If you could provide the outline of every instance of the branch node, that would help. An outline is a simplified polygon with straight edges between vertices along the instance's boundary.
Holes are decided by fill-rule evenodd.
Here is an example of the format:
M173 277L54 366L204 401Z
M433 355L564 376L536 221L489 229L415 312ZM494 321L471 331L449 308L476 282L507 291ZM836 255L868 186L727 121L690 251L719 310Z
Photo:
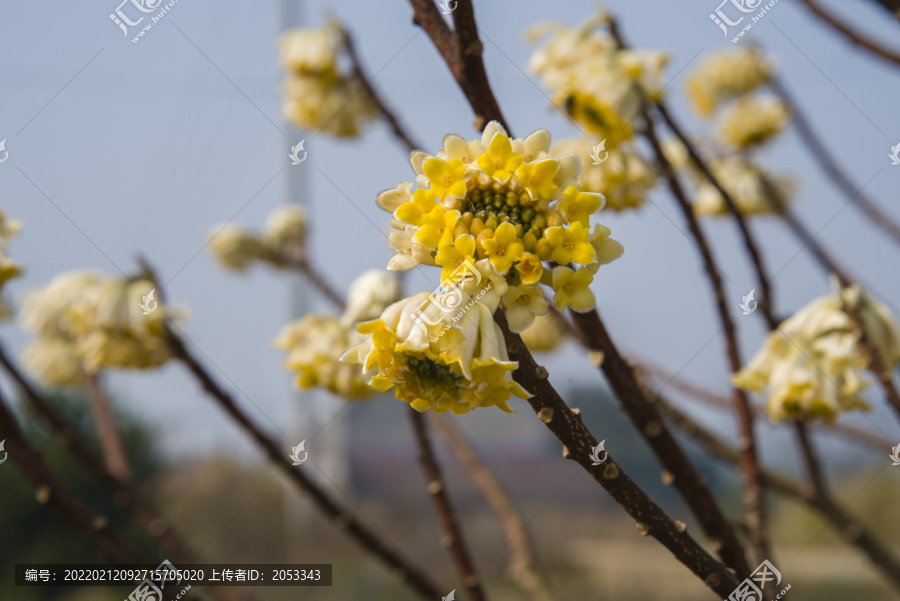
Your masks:
M615 479L619 474L619 469L615 463L610 463L603 469L603 478L608 479Z
M540 420L545 423L550 423L554 416L554 410L550 407L545 406L539 410L537 415Z

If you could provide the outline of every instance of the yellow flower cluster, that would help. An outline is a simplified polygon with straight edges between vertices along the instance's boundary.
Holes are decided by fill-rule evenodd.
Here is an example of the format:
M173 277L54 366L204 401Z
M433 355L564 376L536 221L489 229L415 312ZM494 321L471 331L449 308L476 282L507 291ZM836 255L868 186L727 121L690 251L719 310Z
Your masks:
M782 131L789 120L790 115L787 105L779 98L772 96L744 96L737 99L722 116L719 128L720 134L725 141L736 147L741 148L757 146L765 143Z
M610 149L633 137L632 123L641 112L647 98L661 97L663 70L669 59L667 53L638 50L620 50L611 36L600 28L604 23L603 17L597 17L575 28L559 24L542 25L531 30L527 36L534 41L549 35L547 41L534 52L529 68L541 77L543 85L551 89L554 104L565 109L572 119L584 126L588 131L606 139Z
M376 318L387 306L396 301L403 295L397 276L373 269L356 279L350 287L345 314L340 318L325 314L310 314L297 321L285 326L273 345L289 354L284 366L297 374L295 383L298 388L307 389L321 387L349 401L365 399L374 395L375 390L368 386L368 380L357 367L340 361L340 357L349 347L363 343L365 338L355 327L356 323Z
M729 157L713 159L707 163L714 176L729 193L735 202L739 211L744 215L774 214L779 206L787 206L792 200L796 187L795 182L788 178L771 172L752 162L749 158L742 155L734 155ZM697 167L691 162L686 149L677 139L666 140L664 148L667 159L676 169L685 170L695 186L696 190L693 203L693 212L698 215L725 216L730 214L722 196ZM777 203L772 202L772 194L777 195Z
M260 261L280 268L293 257L297 257L301 254L306 240L307 220L305 209L296 205L285 205L274 210L269 216L260 235L256 235L245 231L238 226L229 224L215 228L208 237L208 247L217 261L225 268L229 270L242 272L255 262Z
M80 381L83 372L92 373L104 368L127 368L150 369L166 363L172 356L164 334L164 321L174 313L160 304L156 293L153 299L146 299L155 286L151 281L143 279L132 280L79 271L59 275L43 288L28 294L24 300L19 316L22 325L38 338L26 347L22 357L25 364L40 380L49 385L62 386ZM142 305L152 310L146 315Z
M0 291L4 287L7 282L20 276L23 270L21 266L13 261L6 255L5 250L11 238L20 231L21 225L19 221L8 219L4 213L0 209ZM10 317L12 312L4 299L0 296L0 321L6 320Z
M603 194L606 200L605 208L619 211L640 208L646 200L645 193L657 184L657 175L649 162L631 148L629 143L621 144L608 154L605 161L597 166L591 158L593 147L591 142L583 138L573 138L554 144L550 151L552 155L559 155L573 153L579 156L582 162L581 181L585 191Z
M502 295L505 307L510 311L510 327L517 332L524 330L536 316L547 312L539 283L553 285L553 303L560 311L570 307L578 311L591 310L595 303L589 286L598 267L619 257L624 252L620 244L609 237L610 229L598 224L591 230L590 217L604 206L603 195L583 191L577 177L580 164L578 156L569 154L554 157L549 154L550 134L542 129L525 138L511 140L500 125L493 121L486 127L481 140L466 140L454 134L444 137L444 147L434 156L414 151L409 159L417 176L418 190L409 181L380 194L375 202L393 215L390 243L396 254L387 268L402 271L418 264L442 266L442 282L465 265L475 266L492 280L499 276L511 289L501 291L495 287L491 293ZM558 264L551 270L544 267L544 260Z
M763 347L744 368L733 376L733 383L744 390L768 394L767 410L773 420L821 418L831 423L840 412L869 408L859 393L868 385L860 373L869 365L858 344L862 333L843 308L847 307L860 317L866 337L875 348L890 374L900 361L900 327L887 308L863 293L855 286L841 292L814 300L780 325L778 329L768 336Z
M525 139L511 139L497 122L487 124L481 139L467 140L452 134L445 137L443 147L434 156L418 151L409 157L419 188L407 181L378 195L376 204L392 214L390 246L397 253L388 264L390 270L404 270L420 264L442 267L441 288L434 293L422 292L388 307L379 319L359 325L360 332L367 335L365 342L347 352L342 360L362 365L362 373L374 373L369 384L379 390L395 387L395 396L416 408L463 413L480 406L497 406L508 412L507 400L513 395L525 398L529 395L510 377L517 364L509 360L502 334L493 320L493 313L502 305L512 332L523 332L550 309L541 285L553 287L552 304L560 310L590 311L596 303L589 286L599 266L620 257L623 247L610 237L610 229L598 224L591 230L591 216L605 205L603 195L584 191L576 178L581 163L575 154L551 155L549 133L541 129Z
M375 372L368 384L380 392L395 388L395 396L420 411L431 409L440 412L466 413L477 407L496 406L504 411L511 412L507 402L512 395L526 399L530 395L511 379L517 363L509 360L501 331L494 321L491 308L480 302L472 303L467 311L452 318L440 308L451 303L452 292L434 297L432 293L420 292L387 308L378 319L360 324L359 331L367 336L364 342L349 349L341 359L349 363L361 364L363 373Z
M279 42L282 65L289 75L284 87L284 117L299 127L320 130L337 137L357 137L365 123L375 118L376 111L371 99L356 76L351 72L343 72L338 63L339 55L342 49L342 32L339 25L331 23L319 28L292 30L283 35Z
M719 52L705 59L687 79L687 90L689 97L698 113L703 116L711 116L722 103L748 93L769 82L773 74L774 68L770 61L764 58L754 46L745 46L738 48Z

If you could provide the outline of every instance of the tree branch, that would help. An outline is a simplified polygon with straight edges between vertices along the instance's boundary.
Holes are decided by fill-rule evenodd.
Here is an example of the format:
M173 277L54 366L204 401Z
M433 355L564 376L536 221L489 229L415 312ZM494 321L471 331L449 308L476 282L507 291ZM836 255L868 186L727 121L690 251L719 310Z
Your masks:
M10 411L4 398L0 395L0 437L6 441L6 449L10 457L19 467L22 472L33 484L37 492L38 501L43 503L48 502L52 505L87 538L93 543L104 556L114 563L121 564L134 564L141 563L138 557L115 532L110 530L108 518L94 512L80 500L78 496L54 474L38 452L31 447Z
M422 147L415 143L406 131L395 114L386 104L374 88L370 79L365 74L359 57L355 49L353 40L349 32L342 29L343 42L349 56L354 74L360 82L363 88L385 120L395 137L404 144L410 152Z
M122 482L130 482L132 477L119 432L105 392L102 387L99 374L95 373L88 373L85 378L88 396L99 441L103 450L107 469L118 480Z
M574 461L587 471L636 522L637 530L644 536L652 536L713 590L724 598L731 593L738 583L733 573L710 555L688 534L683 523L671 519L624 471L609 454L601 465L592 465L592 449L599 443L584 425L579 411L569 408L549 381L547 371L537 364L519 335L510 331L503 311L499 310L493 315L504 336L511 360L518 362L518 367L513 373L513 379L531 393L528 403L538 417L563 445L563 456Z
M459 0L452 14L455 30L451 30L434 4L431 0L409 0L414 12L414 23L418 25L427 33L438 50L475 114L475 126L480 132L489 121L496 120L512 135L490 86L482 59L483 45L479 37L473 9L472 0Z
M338 528L342 530L364 550L378 559L407 586L422 597L431 600L438 598L440 594L437 588L425 574L355 518L349 514L333 499L299 469L295 469L278 443L266 434L239 408L230 395L217 384L186 347L180 336L173 331L171 325L166 323L166 334L174 354L188 369L202 387L237 424L248 433L265 453L271 462L280 468L297 488L308 495L317 509Z
M596 310L585 313L571 312L573 321L583 334L588 350L602 353L604 361L599 365L620 402L621 406L670 476L672 480L725 564L735 570L740 578L748 577L751 572L743 548L731 524L708 489L706 479L698 472L665 425L659 412L654 405L655 395L647 397L639 385L633 369L618 351Z
M554 601L555 598L536 566L535 554L523 519L516 507L493 472L483 461L452 420L448 419L446 415L432 412L430 416L457 459L493 510L504 532L510 548L510 560L508 568L508 577L533 599L537 601Z
M874 226L878 227L896 243L900 243L900 224L858 189L829 150L827 145L817 134L783 81L775 75L770 83L771 87L782 99L788 107L798 134L819 164L823 173L842 191L846 198L862 212Z
M808 506L821 512L834 524L837 531L850 543L860 548L896 588L900 589L900 564L880 542L861 524L828 497L822 497L797 485L790 479L785 476L763 470L762 475L763 481L767 487L786 496L792 497L805 502ZM699 443L707 453L732 465L738 465L740 461L739 453L686 415L660 398L659 407L670 420Z
M460 527L457 521L429 440L425 416L410 406L408 410L415 437L420 461L427 480L427 489L433 500L443 529L443 545L449 549L456 570L471 601L486 601Z
M809 11L844 37L849 42L884 60L900 66L900 52L869 38L864 34L853 29L844 24L840 18L821 7L818 3L811 0L800 0L801 4L805 5Z
M731 373L737 373L742 367L737 340L736 329L729 312L719 270L707 240L676 175L666 157L656 134L653 116L647 112L645 134L653 149L657 162L661 165L670 189L686 221L701 254L705 272L713 292L718 316L725 334L727 359ZM746 393L742 389L734 388L735 405L737 410L741 440L742 458L741 464L744 478L748 525L758 561L771 557L765 535L765 505L762 491L751 407Z

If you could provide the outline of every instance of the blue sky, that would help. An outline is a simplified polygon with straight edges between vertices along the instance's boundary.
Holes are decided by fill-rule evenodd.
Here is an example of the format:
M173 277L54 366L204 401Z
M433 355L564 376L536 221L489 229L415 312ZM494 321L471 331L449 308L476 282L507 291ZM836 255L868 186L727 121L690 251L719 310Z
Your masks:
M112 273L133 271L136 254L146 255L167 281L171 302L191 309L186 328L220 379L234 389L259 422L290 440L306 433L281 355L269 343L291 316L291 279L261 268L241 277L225 273L201 250L208 230L230 220L253 229L296 188L303 191L312 216L314 259L343 292L358 273L385 265L390 255L385 242L387 217L373 202L376 193L412 176L404 150L380 123L351 143L299 133L280 119L281 80L275 42L286 21L276 3L181 0L135 45L108 19L118 3L93 0L83 3L4 3L0 8L1 78L0 139L5 138L9 159L0 166L0 202L8 215L21 219L25 227L8 252L28 270L7 292L13 303L60 272L88 268ZM623 258L601 270L593 285L602 314L619 345L720 390L726 390L724 347L699 258L673 201L659 188L640 212L601 218L627 250ZM852 47L823 28L795 3L779 2L748 36L774 55L790 88L858 185L898 218L895 196L900 170L891 168L886 154L900 139L898 71ZM367 73L416 139L433 152L448 131L474 137L471 112L428 38L413 25L407 2L307 2L299 18L314 25L333 13L354 33ZM482 2L475 2L489 77L508 121L520 137L542 126L559 139L578 133L551 105L526 66L532 49L522 35L529 26L552 19L575 24L593 12L594 2ZM900 282L893 276L900 250L875 230L831 186L790 130L761 158L798 179L797 212L825 244L895 310ZM169 454L245 448L236 430L207 402L179 365L150 374L115 374L110 385L131 409L165 430ZM683 99L684 76L709 52L732 45L708 17L716 1L609 3L632 46L670 51L670 101L683 122L699 133L704 130ZM763 218L753 223L775 282L777 309L786 314L829 290L826 276L779 223ZM746 359L765 336L762 320L737 315L740 298L756 285L729 221L704 221L726 277ZM460 420L473 432L504 432L520 440L543 433L524 403L513 417L484 409ZM884 40L896 39L896 26L872 1L828 2L828 7ZM579 351L573 348L545 361L557 387L602 382ZM848 418L897 438L897 427L884 410ZM19 348L27 338L14 323L0 327L3 343ZM291 168L287 151L305 136L309 160ZM413 273L407 290L434 289L435 282ZM340 401L317 400L325 415L340 408ZM313 309L328 308L309 292Z

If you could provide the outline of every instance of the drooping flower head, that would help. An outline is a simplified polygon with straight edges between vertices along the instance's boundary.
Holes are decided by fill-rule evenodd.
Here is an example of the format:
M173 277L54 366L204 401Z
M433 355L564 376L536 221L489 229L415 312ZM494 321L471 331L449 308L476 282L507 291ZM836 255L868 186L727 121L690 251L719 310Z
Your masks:
M427 292L421 292L389 306L378 319L360 324L359 331L367 336L365 341L347 351L341 360L362 366L362 372L370 375L369 385L380 392L394 388L395 396L420 411L431 409L440 412L466 413L478 407L496 406L510 413L507 402L512 395L528 399L528 393L512 380L511 374L518 364L509 360L504 340L488 306L465 294L448 293L437 295ZM448 305L459 307L460 311L448 312L443 310Z
M609 32L602 29L605 20L602 16L593 18L576 28L553 24L540 26L529 32L529 38L536 41L546 35L547 41L534 52L529 67L542 78L542 83L551 90L553 103L562 108L577 122L600 139L606 139L610 149L633 137L635 120L639 120L646 98L660 98L663 89L662 72L669 58L666 53L643 50L620 50Z
M752 46L744 46L737 49L731 49L714 54L704 60L687 78L687 88L688 94L697 112L703 116L709 116L723 103L734 98L748 93L769 82L774 72L773 63Z
M1 209L0 212L0 291L7 282L20 276L23 270L21 266L6 255L5 251L10 239L20 231L21 225L19 221L8 219ZM3 298L0 296L0 322L7 319L11 316L11 311Z
M768 394L767 410L773 420L818 418L832 422L840 412L869 408L860 393L868 384L862 372L870 363L858 345L863 331L887 369L893 371L900 360L900 327L887 308L863 293L855 286L834 294L816 299L795 313L768 336L762 348L744 368L733 376L734 384L744 390ZM844 309L845 307L859 316L862 323L862 331Z

